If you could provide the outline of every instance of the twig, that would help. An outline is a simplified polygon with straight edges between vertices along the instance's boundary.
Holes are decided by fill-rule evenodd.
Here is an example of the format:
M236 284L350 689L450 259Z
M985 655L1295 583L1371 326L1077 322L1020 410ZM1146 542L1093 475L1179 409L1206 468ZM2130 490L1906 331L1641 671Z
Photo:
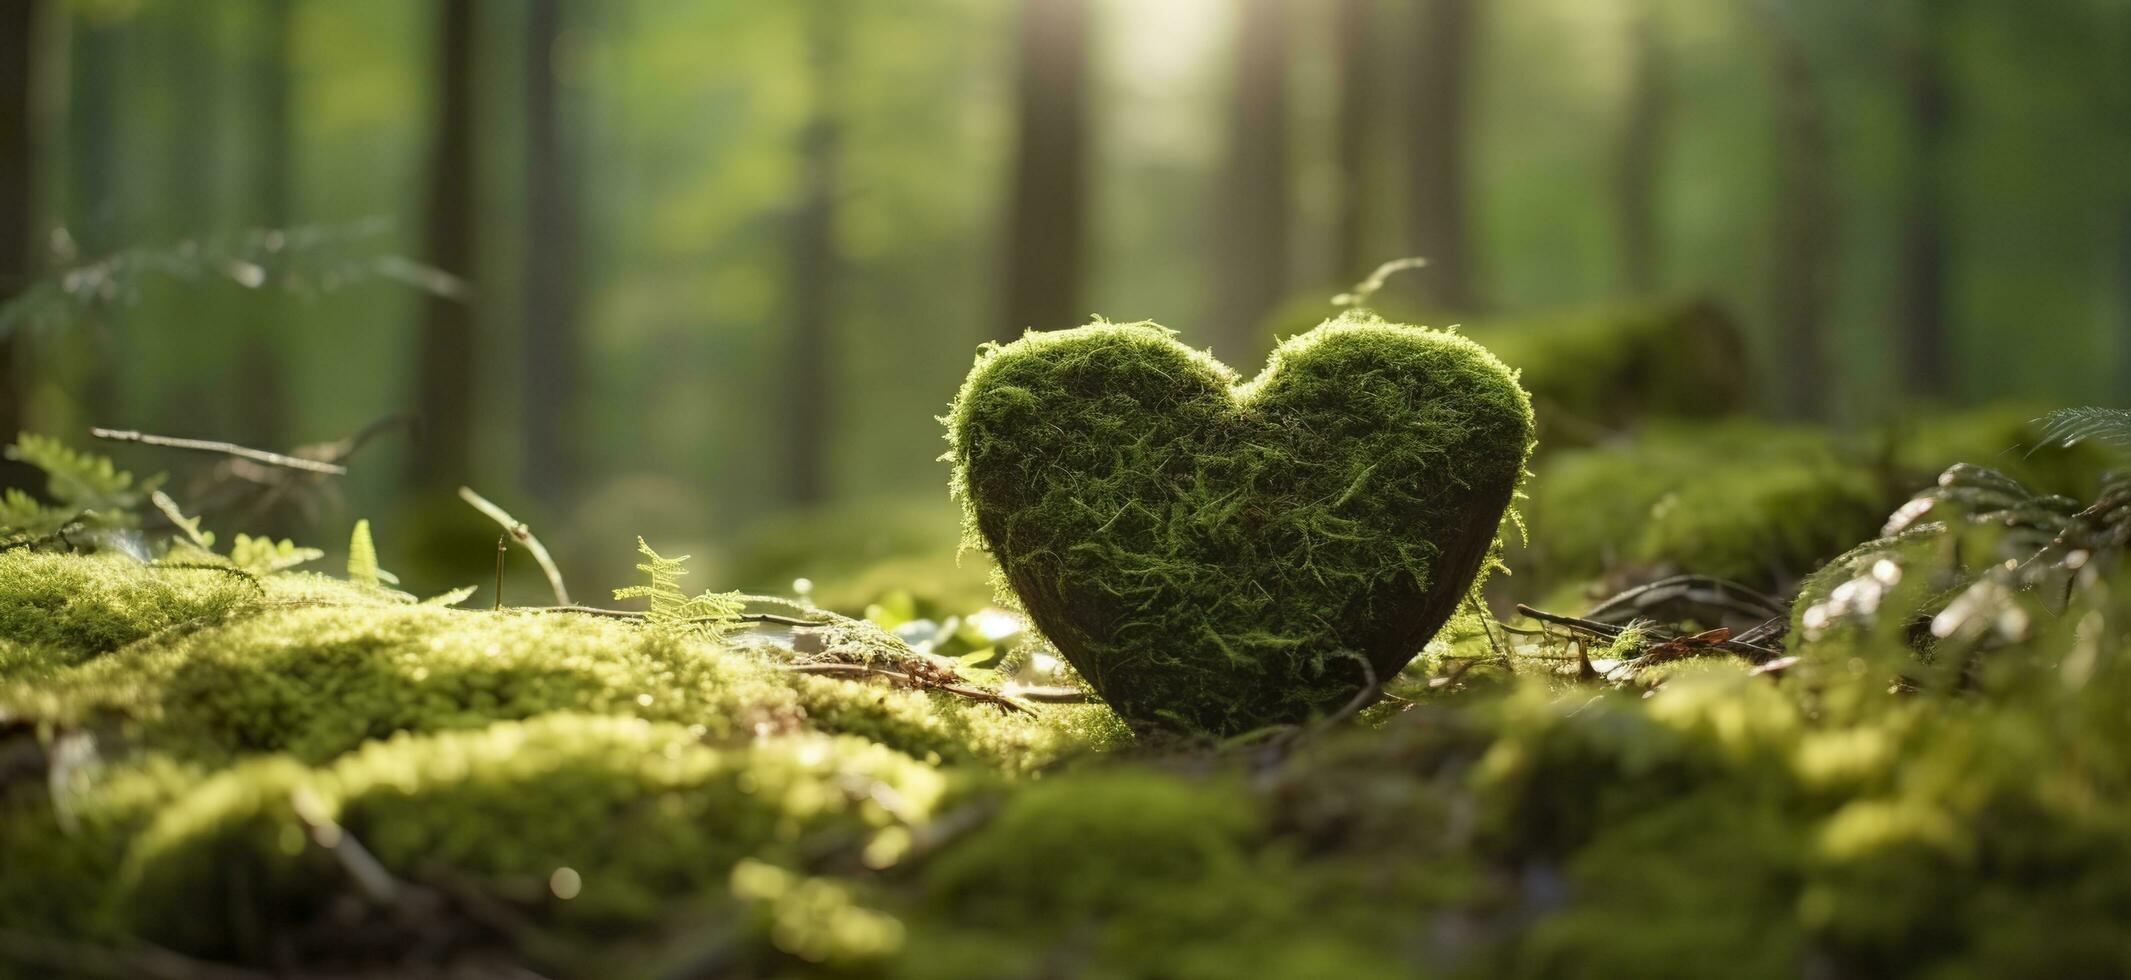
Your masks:
M509 536L516 538L533 556L548 579L557 606L569 606L571 602L560 572L546 548L531 532L528 526L468 487L462 485L457 492L460 498L502 526Z
M494 600L491 609L500 610L503 604L505 560L508 548L509 532L499 535L496 547Z
M1677 575L1626 590L1606 600L1584 614L1584 619L1614 624L1625 614L1630 618L1641 618L1648 609L1661 604L1683 599L1693 603L1759 619L1787 615L1787 604L1758 590L1730 580L1704 575Z
M799 673L851 677L878 676L919 689L937 690L995 706L1004 711L1018 713L1030 713L1027 708L998 693L961 684L925 679L914 674L889 668L855 663L810 663L792 665L787 669Z
M328 851L367 897L379 906L396 905L405 886L354 837L332 818L321 801L306 789L298 788L290 796L291 807L299 821L305 825L313 842Z
M92 427L90 433L96 438L170 448L216 453L232 456L271 466L337 476L346 474L347 468L337 464L255 449L227 442L170 437L148 434L135 430L121 430Z
M145 945L130 949L114 949L71 942L4 928L0 933L0 961L53 971L52 975L100 976L160 980L266 980L270 975L186 957L159 947Z
M1617 639L1629 630L1625 628L1591 620L1544 612L1520 603L1516 608L1520 614L1532 619L1603 639ZM1782 651L1733 639L1725 639L1698 644L1713 649L1721 649L1747 658L1758 663L1780 656ZM1649 628L1644 631L1659 643L1686 638L1682 633L1656 628Z
M707 616L689 618L681 622L689 624L715 622L736 618L745 622L806 628L818 628L831 625L827 622L799 619L775 614L745 613L734 617ZM521 611L537 613L569 613L626 619L645 619L649 614L639 610L622 610L580 605L563 605L559 606L529 608Z
M34 549L54 542L66 542L72 545L68 535L86 530L85 518L94 512L83 510L67 520L51 533L42 535L21 534L0 542L0 551L28 548Z
M1065 686L1023 686L1009 685L1001 694L1039 703L1058 704L1075 704L1088 703L1092 700L1089 692L1078 688Z

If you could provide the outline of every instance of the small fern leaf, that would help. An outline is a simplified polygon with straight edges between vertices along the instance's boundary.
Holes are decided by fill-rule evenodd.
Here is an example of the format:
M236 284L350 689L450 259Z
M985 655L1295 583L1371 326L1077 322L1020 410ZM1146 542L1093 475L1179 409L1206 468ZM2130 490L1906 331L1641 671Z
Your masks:
M2121 448L2131 448L2131 410L2089 406L2057 410L2036 421L2042 424L2041 445L2068 448L2082 442L2098 442Z
M694 597L687 596L679 586L679 578L686 574L685 563L689 557L668 558L657 553L640 537L638 550L645 560L636 566L649 580L647 584L615 589L614 596L619 600L642 598L648 600L645 623L654 630L665 634L715 640L743 627L744 597L738 592L715 593L707 591Z
M164 478L160 475L137 483L133 474L118 468L109 457L74 450L57 439L32 433L21 433L16 442L5 450L6 458L36 466L47 474L47 495L71 513L94 511L103 516L107 523L130 517L130 512L139 507Z
M321 549L297 546L289 539L276 541L269 537L255 537L239 532L233 540L229 556L233 564L255 574L264 575L286 570L325 556Z
M48 507L18 488L7 488L0 496L0 534L36 536L50 534L67 521L71 513Z
M347 564L347 578L358 585L379 586L384 577L379 565L368 519L358 519L351 534Z
M151 492L150 500L185 537L191 545L204 552L213 553L214 534L200 530L200 517L187 517L174 499L159 489Z
M421 600L419 604L424 606L451 607L457 606L469 598L478 590L478 586L469 585L453 589Z

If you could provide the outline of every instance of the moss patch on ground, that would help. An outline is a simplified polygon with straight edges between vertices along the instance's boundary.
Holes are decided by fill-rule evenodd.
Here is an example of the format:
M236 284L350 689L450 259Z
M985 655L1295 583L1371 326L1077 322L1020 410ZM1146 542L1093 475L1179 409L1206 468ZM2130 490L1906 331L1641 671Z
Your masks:
M1136 727L1233 734L1334 711L1371 682L1395 675L1444 623L1483 566L1531 450L1531 407L1510 370L1465 338L1353 315L1283 343L1261 374L1249 381L1154 324L1103 324L1029 336L982 353L947 418L956 492L969 512L969 541L997 559L1014 598L1089 683Z
M1724 308L1706 300L1679 298L1605 304L1472 319L1406 308L1380 294L1375 299L1388 320L1450 327L1482 344L1515 370L1532 397L1540 427L1540 444L1548 451L1591 444L1612 433L1655 420L1713 418L1739 413L1754 404L1754 386L1739 324ZM1275 314L1267 336L1292 337L1309 330L1327 314L1323 296L1310 296Z
M1558 452L1540 459L1524 510L1530 547L1512 551L1510 563L1531 595L1559 583L1607 578L1612 586L1682 573L1716 576L1781 591L1858 542L1875 536L1891 510L1950 465L1980 460L2049 492L2091 497L2112 461L2095 447L2039 448L2033 410L1999 405L1952 414L1921 423L1860 427L1848 432L1743 419L1656 425L1607 444Z
M2131 971L2131 662L2131 593L2115 523L2080 527L2098 539L2043 589L1976 593L2003 555L2029 547L1990 499L1948 496L1940 529L1867 545L1808 582L1809 603L1848 596L1841 616L1809 623L1802 608L1779 671L1710 656L1679 662L1656 683L1610 684L1533 658L1509 670L1433 671L1358 718L1216 744L1128 739L1106 708L1031 704L1023 714L948 695L803 673L744 633L700 634L583 615L458 610L311 574L252 575L17 548L0 556L0 976L133 975L170 967L341 975L760 976L1124 977L2121 975ZM1918 614L1942 610L1953 585L1991 630L1918 637ZM1504 639L1460 625L1455 653L1481 657Z

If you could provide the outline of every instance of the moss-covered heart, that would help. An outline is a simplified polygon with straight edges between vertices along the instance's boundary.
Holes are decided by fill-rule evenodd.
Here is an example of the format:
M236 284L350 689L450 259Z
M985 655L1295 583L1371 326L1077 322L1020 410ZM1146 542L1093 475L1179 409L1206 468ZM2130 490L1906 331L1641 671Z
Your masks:
M1404 666L1440 628L1479 575L1534 441L1530 403L1511 371L1480 346L1457 335L1349 315L1285 342L1250 382L1155 324L1105 324L1028 336L981 353L948 416L954 489L965 510L971 542L995 555L1005 580L1038 628L1134 728L1236 733L1331 711Z

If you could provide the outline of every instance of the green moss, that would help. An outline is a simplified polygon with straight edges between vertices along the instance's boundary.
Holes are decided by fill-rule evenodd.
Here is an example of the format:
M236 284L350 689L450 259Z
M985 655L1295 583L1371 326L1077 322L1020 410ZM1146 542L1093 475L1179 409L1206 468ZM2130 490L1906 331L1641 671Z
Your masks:
M1706 419L1744 411L1755 401L1739 326L1725 311L1708 301L1672 300L1561 310L1516 318L1469 323L1461 330L1517 369L1533 397L1545 444L1555 448L1586 444L1603 435L1646 420L1674 418Z
M1351 316L1283 343L1261 375L1249 382L1152 324L1107 324L1039 334L982 353L948 416L956 493L969 512L969 540L991 552L1034 622L1102 696L1135 726L1231 733L1304 719L1347 703L1371 676L1388 680L1434 635L1478 574L1532 447L1530 406L1512 374L1482 348L1456 336Z
M1876 532L1895 502L1871 467L1845 455L1832 437L1819 430L1740 421L1702 424L1694 428L1657 427L1627 442L1557 453L1542 463L1525 510L1532 546L1511 562L1544 582L1572 581L1624 570L1641 579L1681 572L1714 575L1773 588L1793 580Z
M687 727L622 718L559 714L468 731L381 740L316 771L283 756L250 761L205 781L166 807L135 841L118 880L116 903L136 933L190 952L242 960L258 959L246 945L274 927L292 928L325 911L327 901L357 887L317 841L320 821L330 821L406 883L446 883L458 877L499 886L519 880L542 893L521 902L527 914L568 927L597 930L658 921L681 898L719 887L742 858L789 866L837 849L860 852L884 830L896 829L895 841L929 821L949 792L948 780L931 767L859 739L802 734L727 750L706 745ZM559 868L571 871L577 890L552 886ZM264 908L281 921L244 923Z
M64 653L69 661L86 660L170 627L228 611L261 598L262 587L246 576L228 571L148 565L121 555L85 557L18 550L0 552L0 635L16 643L38 645Z
M1410 972L1397 943L1355 902L1357 880L1338 864L1311 865L1272 845L1261 810L1239 782L1225 776L1204 781L1158 770L1125 770L1075 773L1029 785L980 831L925 865L918 883L926 902L913 923L917 931L901 973L930 976L1034 976L1065 962L1079 975L1192 977L1275 976L1400 976ZM1326 915L1321 903L1337 903L1346 919ZM1403 915L1424 911L1407 903Z
M1471 320L1400 308L1393 302L1381 307L1391 319L1410 323L1452 324L1517 371L1534 404L1543 445L1548 451L1590 444L1610 433L1650 420L1717 417L1744 411L1754 404L1754 387L1739 325L1725 310L1709 301L1683 298L1602 304ZM1286 337L1308 330L1324 315L1324 297L1311 295L1276 315L1271 333Z
M762 652L659 634L618 620L576 615L470 611L395 602L387 592L321 586L313 576L285 575L266 578L272 599L260 600L255 590L188 630L174 630L69 668L35 645L7 654L10 676L0 674L0 710L48 724L114 726L130 738L176 756L214 763L254 751L284 753L313 764L394 733L468 728L555 711L589 711L696 725L709 737L726 738L804 729L857 732L923 758L1020 768L1037 766L1081 743L1087 708L1016 716L952 696L790 673ZM101 610L154 585L165 570L66 556L50 556L34 573L83 587L75 605ZM161 612L144 618L146 624L191 620ZM18 591L35 592L28 582L12 581ZM82 566L103 578L83 581Z

